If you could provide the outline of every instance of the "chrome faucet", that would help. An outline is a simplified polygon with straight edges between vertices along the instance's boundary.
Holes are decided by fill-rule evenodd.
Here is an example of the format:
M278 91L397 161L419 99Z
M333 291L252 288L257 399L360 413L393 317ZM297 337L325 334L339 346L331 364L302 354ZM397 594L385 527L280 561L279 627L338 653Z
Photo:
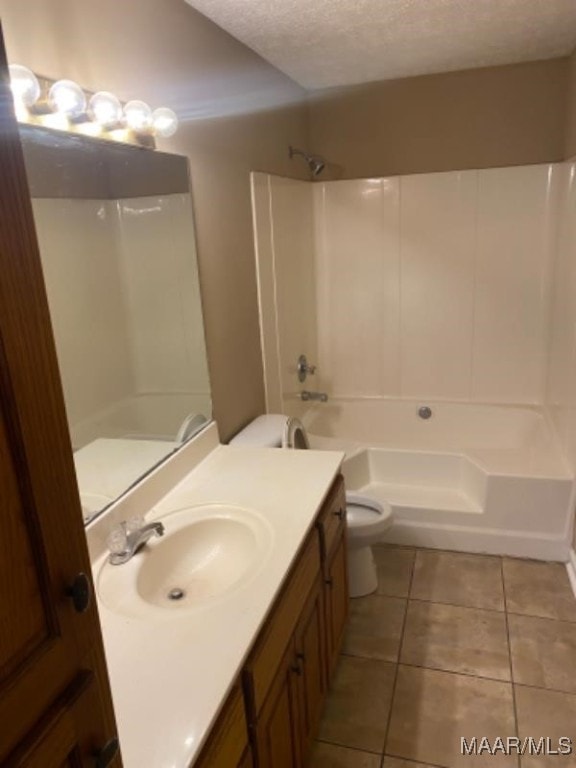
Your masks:
M327 393L312 391L303 390L300 394L301 400L306 401L315 401L326 402L328 401L328 397Z
M154 535L160 536L164 535L164 525L159 522L155 522L144 525L130 532L126 530L126 522L122 522L121 527L120 536L124 533L124 547L118 551L112 551L108 558L110 565L119 565L128 562L144 545Z

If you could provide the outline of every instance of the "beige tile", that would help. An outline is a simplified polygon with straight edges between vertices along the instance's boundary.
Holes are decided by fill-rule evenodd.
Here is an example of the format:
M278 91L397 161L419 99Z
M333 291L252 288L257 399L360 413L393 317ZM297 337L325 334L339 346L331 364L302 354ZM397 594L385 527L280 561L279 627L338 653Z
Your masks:
M415 550L390 546L374 546L373 551L378 573L378 594L400 597L408 597L410 585L415 557Z
M382 752L384 743L395 674L395 665L384 662L347 656L342 655L332 682L319 732L319 740L374 752Z
M499 754L471 756L461 753L461 738L486 737L492 741L499 736L514 735L515 727L511 684L502 682L400 665L398 672L390 726L385 752L395 756L452 768L497 768L516 765L516 758Z
M429 766L422 763L417 763L413 761L408 761L388 756L385 756L382 768L433 768Z
M565 737L572 738L575 748L573 756L555 755L524 755L521 759L522 768L572 768L576 767L576 696L564 693L520 686L515 686L516 705L518 720L519 735L522 740L530 736L537 741L542 737L551 739L551 745L557 749L559 737Z
M443 552L417 551L410 597L422 600L503 611L504 602L500 559L496 557Z
M381 759L380 755L375 754L326 743L316 741L313 747L307 764L307 768L380 768Z
M576 622L576 602L570 586L565 566L559 563L550 563L504 558L504 579L507 609L509 612Z
M406 607L406 600L376 595L371 595L366 597L357 598L350 601L350 610L346 634L344 639L343 652L350 655L396 662L398 657Z
M401 663L409 664L505 680L510 680L510 666L505 615L499 612L432 603L410 601L402 646Z
M514 681L523 684L576 693L576 676L572 673L576 668L576 624L549 619L509 614L509 625Z

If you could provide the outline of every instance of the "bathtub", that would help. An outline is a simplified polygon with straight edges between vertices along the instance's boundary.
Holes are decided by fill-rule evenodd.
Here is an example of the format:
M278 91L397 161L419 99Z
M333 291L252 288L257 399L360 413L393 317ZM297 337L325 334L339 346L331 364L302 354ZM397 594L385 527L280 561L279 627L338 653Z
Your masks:
M346 453L343 471L348 489L361 492L392 505L396 520L386 539L393 543L563 561L568 559L571 537L574 482L552 427L543 410L536 407L505 406L407 400L333 398L328 402L309 406L296 401L287 410L302 420L308 432L312 449L343 449ZM429 419L420 418L418 409L427 405L433 413Z

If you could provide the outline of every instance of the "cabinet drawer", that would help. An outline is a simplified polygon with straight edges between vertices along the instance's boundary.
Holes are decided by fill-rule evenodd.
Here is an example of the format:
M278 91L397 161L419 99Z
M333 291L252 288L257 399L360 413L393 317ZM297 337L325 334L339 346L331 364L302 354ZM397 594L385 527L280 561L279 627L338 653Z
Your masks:
M324 510L321 514L318 521L318 526L320 531L323 561L330 556L341 535L341 532L345 525L346 505L344 480L341 474L336 480L330 493L324 505Z
M280 596L272 608L267 622L249 658L244 671L244 678L252 712L251 717L258 714L276 674L279 660L283 657L297 622L320 570L320 550L317 531L313 530L308 537L303 549L291 571L291 575Z
M226 765L232 767L250 763L242 763L246 758L245 753L248 747L248 736L244 705L240 686L236 685L229 696L212 730L208 740L202 751L200 756L193 764L195 768L221 768Z

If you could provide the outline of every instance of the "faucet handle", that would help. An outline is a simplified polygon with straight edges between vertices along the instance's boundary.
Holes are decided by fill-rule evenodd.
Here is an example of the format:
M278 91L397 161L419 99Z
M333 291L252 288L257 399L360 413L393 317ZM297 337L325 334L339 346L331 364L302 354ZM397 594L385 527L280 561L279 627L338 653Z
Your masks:
M307 374L314 375L316 369L316 365L310 365L307 360L306 355L303 354L299 356L297 363L297 367L298 379L301 383L305 381Z
M109 550L113 554L121 554L127 550L127 536L126 523L123 522L109 533L106 540L106 544Z
M145 521L143 515L134 515L122 524L124 527L127 535L134 533L138 531L145 525Z

